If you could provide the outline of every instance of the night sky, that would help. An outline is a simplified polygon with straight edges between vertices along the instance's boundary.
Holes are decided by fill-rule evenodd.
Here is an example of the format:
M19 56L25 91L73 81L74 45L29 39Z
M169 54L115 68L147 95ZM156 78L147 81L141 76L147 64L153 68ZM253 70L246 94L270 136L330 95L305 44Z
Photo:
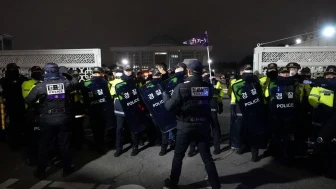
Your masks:
M208 30L210 43L214 46L211 56L214 61L239 61L249 54L253 54L253 50L257 43L271 41L277 39L307 32L314 30L314 22L317 21L319 28L328 23L336 23L336 0L328 0L240 0L231 1L223 0L205 0L201 1L197 0L162 1L156 0L134 1L122 0L59 0L55 1L43 0L32 0L28 1L16 0L0 0L0 33L14 35L13 49L20 49L90 48L101 48L103 53L102 60L104 64L112 64L112 57L107 48L111 46L144 46L154 37L161 34L171 35L181 41L186 40Z

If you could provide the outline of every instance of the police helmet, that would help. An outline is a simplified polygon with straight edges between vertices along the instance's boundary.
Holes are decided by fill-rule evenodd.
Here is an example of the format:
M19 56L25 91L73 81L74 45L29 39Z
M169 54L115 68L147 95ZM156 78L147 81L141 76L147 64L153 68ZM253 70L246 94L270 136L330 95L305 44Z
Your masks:
M287 67L280 67L279 72L280 73L289 73L289 68Z
M286 67L290 69L290 68L294 68L301 69L300 64L293 62L288 63L286 66Z
M118 66L114 68L113 71L114 72L118 73L122 73L123 72L123 68L119 66Z
M37 66L33 66L31 69L31 72L42 72L42 71L41 67Z
M324 75L333 74L331 75L336 75L336 66L330 65L329 65L326 70L324 74Z
M267 72L274 71L278 71L278 68L276 63L272 63L268 64L267 68Z
M94 67L92 71L92 73L104 73L104 69L101 67Z
M57 64L55 63L47 63L46 65L45 63L44 70L45 72L50 73L59 73L59 68Z
M310 74L311 72L310 68L306 67L304 68L302 68L301 73L304 74Z

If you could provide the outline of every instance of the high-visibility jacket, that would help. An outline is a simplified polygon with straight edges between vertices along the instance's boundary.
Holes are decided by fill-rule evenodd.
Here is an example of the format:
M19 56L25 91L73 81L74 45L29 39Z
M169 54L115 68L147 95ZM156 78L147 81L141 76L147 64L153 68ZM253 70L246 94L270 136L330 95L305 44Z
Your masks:
M232 79L231 81L230 79L230 85L228 87L228 92L227 90L228 96L230 99L232 96L232 86L236 81L236 79Z
M224 93L223 87L222 86L220 82L218 80L215 86L214 85L215 90L217 90L217 92L215 92L214 96L212 97L217 98L218 103L222 103L222 100L225 94Z
M270 78L269 78L265 76L259 79L259 80L262 87L262 89L265 95L265 92L267 89L270 82Z
M40 81L33 79L29 79L31 80L25 81L22 83L22 92L23 98L25 98L29 95L30 91L34 88L36 83L40 82ZM26 103L25 106L26 110L28 107L28 106Z
M334 92L331 90L326 89L322 87L313 87L310 92L308 100L310 105L314 107L315 108L317 108L319 104L323 104L329 106L329 107L333 107L334 101Z

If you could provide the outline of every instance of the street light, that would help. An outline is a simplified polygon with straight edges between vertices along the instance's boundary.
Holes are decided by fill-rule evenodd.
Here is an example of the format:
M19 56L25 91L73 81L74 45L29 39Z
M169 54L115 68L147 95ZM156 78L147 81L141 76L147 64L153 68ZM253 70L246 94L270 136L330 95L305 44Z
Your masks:
M215 76L215 69L212 70L214 73Z
M209 58L208 63L211 64L212 62L211 58L210 60Z
M330 26L328 27L326 27L322 32L322 34L326 37L332 37L335 33L335 28Z
M127 59L122 59L122 64L127 65L129 62Z
M302 43L302 40L300 39L296 39L296 44L298 44Z

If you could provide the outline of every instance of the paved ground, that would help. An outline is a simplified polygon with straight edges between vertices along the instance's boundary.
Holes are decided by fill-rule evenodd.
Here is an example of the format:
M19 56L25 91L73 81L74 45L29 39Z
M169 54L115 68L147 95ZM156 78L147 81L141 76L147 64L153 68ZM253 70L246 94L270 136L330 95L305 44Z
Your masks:
M158 189L163 188L163 180L169 176L173 153L173 151L163 157L158 156L160 149L159 147L152 147L142 150L137 157L130 157L130 150L118 158L113 157L114 150L101 157L94 152L87 149L76 152L74 163L79 171L67 178L62 178L60 169L53 167L48 170L49 177L43 181L35 180L32 174L34 168L25 165L22 161L22 153L9 151L5 144L0 143L0 188L23 189L59 188L74 189L87 189L91 188L104 189L112 188L125 189ZM228 100L224 100L226 111L219 117L222 128L224 153L214 157L220 177L223 188L232 189L264 189L268 188L275 189L336 189L336 181L315 175L305 170L308 166L304 159L300 160L298 168L289 168L270 158L263 159L257 163L250 162L250 153L239 156L227 149L227 141L229 117ZM181 188L191 189L202 188L206 188L207 184L204 180L206 176L203 165L199 156L191 158L186 157L184 161L182 175L180 181Z

